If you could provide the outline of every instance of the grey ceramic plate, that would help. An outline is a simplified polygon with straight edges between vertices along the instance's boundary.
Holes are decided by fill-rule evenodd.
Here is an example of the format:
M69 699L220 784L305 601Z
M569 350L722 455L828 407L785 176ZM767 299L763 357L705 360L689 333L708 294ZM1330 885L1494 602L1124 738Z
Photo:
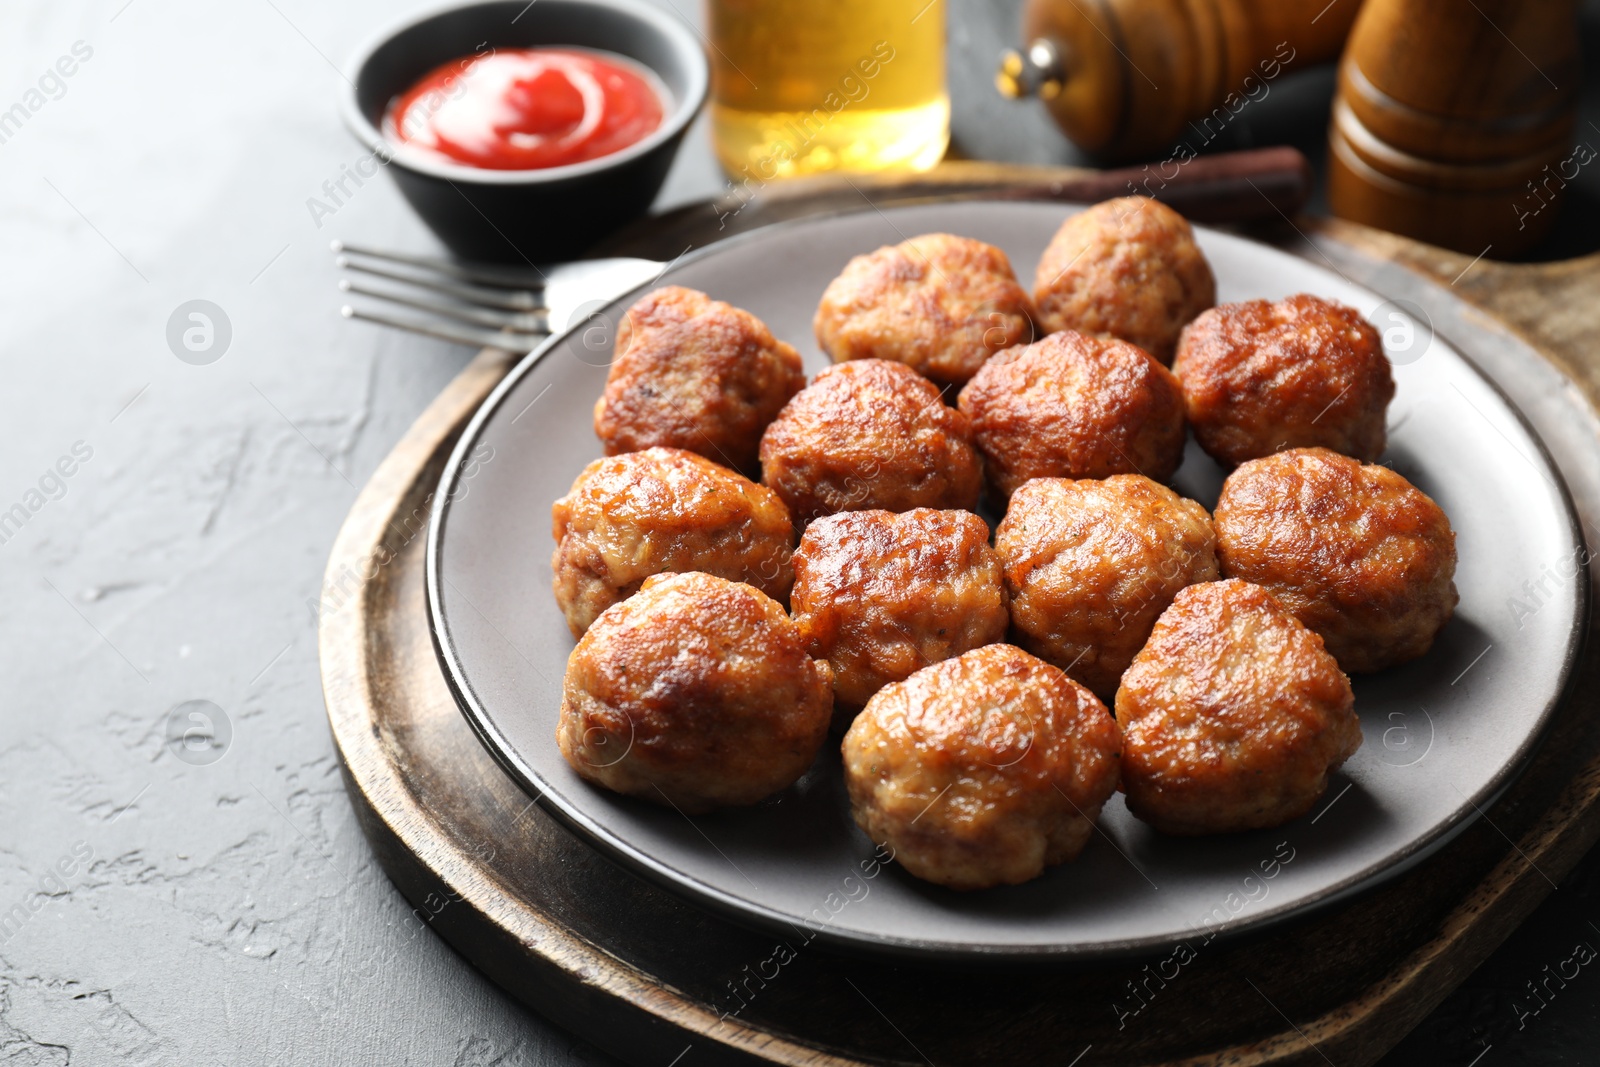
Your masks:
M1201 931L1240 932L1326 903L1404 869L1463 827L1510 781L1533 747L1570 674L1585 616L1581 541L1566 492L1543 447L1501 393L1443 339L1331 270L1231 235L1200 233L1224 302L1309 292L1347 302L1377 319L1397 365L1387 462L1442 504L1458 534L1460 608L1426 658L1354 682L1365 741L1312 814L1276 830L1209 839L1165 839L1132 818L1117 795L1081 858L1025 885L966 895L940 889L873 862L873 847L850 820L833 745L798 785L754 808L695 818L588 786L565 765L553 741L565 660L573 645L551 591L550 505L601 450L591 429L592 406L604 385L612 322L642 290L609 302L587 326L527 358L487 400L464 434L438 495L428 562L428 591L437 647L464 713L498 761L536 798L587 840L630 868L734 919L841 948L952 958L1084 958L1154 951ZM920 233L945 230L1003 247L1025 281L1068 208L1045 204L970 202L910 207L782 225L713 247L673 265L659 281L691 286L751 311L802 351L812 374L827 362L811 339L810 318L823 289L851 256ZM1210 507L1223 474L1191 444L1177 487Z

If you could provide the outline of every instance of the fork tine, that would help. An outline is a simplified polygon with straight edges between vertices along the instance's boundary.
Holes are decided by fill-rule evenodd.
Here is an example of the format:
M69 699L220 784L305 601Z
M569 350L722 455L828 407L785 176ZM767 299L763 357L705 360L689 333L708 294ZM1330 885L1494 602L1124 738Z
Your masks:
M550 333L546 314L539 313L513 312L508 313L408 295L365 286L342 278L338 284L341 290L444 316L462 322L494 329L505 329L518 332Z
M459 263L439 258L380 250L336 240L331 243L331 249L335 254L348 253L379 260L427 269L461 280L499 287L537 291L543 288L546 280L544 273L536 268L498 267Z
M533 311L544 310L537 296L531 292L488 288L433 279L428 279L353 261L341 256L336 261L336 266L423 288L468 302L509 311Z
M516 354L523 354L531 351L547 339L545 335L514 334L453 325L446 322L424 322L415 320L395 318L362 310L346 304L340 310L343 317L358 319L438 339L475 347L490 347Z

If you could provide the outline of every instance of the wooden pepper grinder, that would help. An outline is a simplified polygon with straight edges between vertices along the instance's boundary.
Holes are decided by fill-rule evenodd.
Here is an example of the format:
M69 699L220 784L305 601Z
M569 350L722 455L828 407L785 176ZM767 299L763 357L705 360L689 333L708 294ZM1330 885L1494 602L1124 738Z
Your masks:
M1366 0L1342 60L1330 131L1329 200L1334 214L1472 255L1491 252L1495 259L1523 254L1550 230L1563 188L1596 153L1571 141L1581 75L1576 0Z
M1036 95L1044 100L1057 124L1082 149L1107 161L1147 158L1185 139L1196 150L1218 134L1245 105L1270 93L1270 82L1285 72L1336 60L1358 11L1358 0L1114 0L1029 0L1024 13L1024 51L1007 53L995 83L1009 97Z

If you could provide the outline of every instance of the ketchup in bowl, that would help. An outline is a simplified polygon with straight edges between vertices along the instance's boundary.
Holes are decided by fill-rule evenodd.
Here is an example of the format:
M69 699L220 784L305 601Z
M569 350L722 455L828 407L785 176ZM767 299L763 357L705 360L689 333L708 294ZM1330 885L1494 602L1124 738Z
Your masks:
M639 142L661 126L664 110L663 94L651 73L619 55L569 49L537 48L494 51L446 63L431 71L392 103L385 119L386 134L398 142L456 164L492 170L528 170L565 166L609 155Z

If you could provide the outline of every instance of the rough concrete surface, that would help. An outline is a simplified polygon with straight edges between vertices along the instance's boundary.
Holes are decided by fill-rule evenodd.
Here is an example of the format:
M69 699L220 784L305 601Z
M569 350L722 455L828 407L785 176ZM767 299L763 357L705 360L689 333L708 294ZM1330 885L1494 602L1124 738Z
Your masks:
M392 1064L520 1065L610 1063L589 1045L512 1002L433 935L417 936L406 904L375 866L343 792L322 707L312 612L328 547L358 488L419 411L471 356L470 350L340 320L330 238L426 252L437 247L385 177L370 179L320 218L307 205L363 153L336 117L341 64L361 39L421 3L156 0L14 2L0 18L0 115L20 102L26 117L0 130L0 347L6 372L0 394L0 513L22 506L20 527L0 526L0 597L5 605L0 732L0 1062L19 1064ZM950 16L958 145L970 153L1043 162L1073 158L1036 108L1010 111L1004 138L986 85L995 47L1012 37L1019 1L959 0ZM178 359L167 339L173 313L194 299L214 303L232 330L226 351L209 363ZM720 185L701 125L685 147L661 205L712 195ZM1592 1034L1600 978L1549 1006L1540 1024ZM658 0L698 21L697 0Z

